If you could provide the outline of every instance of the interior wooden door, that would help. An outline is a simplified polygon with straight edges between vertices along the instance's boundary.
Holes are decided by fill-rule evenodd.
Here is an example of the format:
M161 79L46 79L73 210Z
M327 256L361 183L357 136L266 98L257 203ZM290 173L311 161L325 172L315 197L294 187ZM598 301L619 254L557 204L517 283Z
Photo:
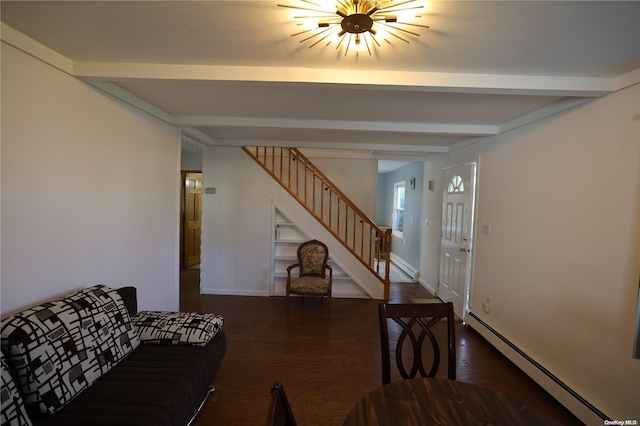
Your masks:
M200 263L201 245L201 218L202 196L202 173L188 172L183 172L184 195L183 200L184 204L183 213L183 267L189 267Z

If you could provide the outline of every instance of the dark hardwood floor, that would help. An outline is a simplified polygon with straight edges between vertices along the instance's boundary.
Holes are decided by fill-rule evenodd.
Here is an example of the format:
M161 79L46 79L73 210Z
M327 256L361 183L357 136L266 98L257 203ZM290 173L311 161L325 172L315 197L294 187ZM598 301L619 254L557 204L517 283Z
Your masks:
M331 315L327 314L326 303L321 307L319 299L309 298L292 300L290 312L286 311L284 297L263 297L199 295L199 270L183 270L181 276L181 298L180 307L182 311L214 312L224 315L228 349L220 370L214 381L217 391L208 399L194 426L219 425L261 425L265 423L272 383L282 381L299 426L339 426L355 403L367 393L381 385L381 363L377 311L378 301L357 299L333 299ZM578 425L582 423L472 329L456 323L457 365L457 380L476 384L493 389L527 404L567 425ZM419 284L392 284L390 301L399 303L415 297L430 297Z

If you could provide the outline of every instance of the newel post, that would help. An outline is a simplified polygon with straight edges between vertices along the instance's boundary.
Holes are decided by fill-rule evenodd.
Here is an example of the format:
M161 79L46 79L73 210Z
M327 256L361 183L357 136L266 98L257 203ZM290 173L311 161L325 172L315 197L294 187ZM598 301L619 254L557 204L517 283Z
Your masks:
M385 242L384 246L385 248L385 258L386 266L385 270L384 287L384 296L385 302L389 302L390 290L390 261L391 243L392 239L391 235L392 231L391 229L386 229L384 234Z

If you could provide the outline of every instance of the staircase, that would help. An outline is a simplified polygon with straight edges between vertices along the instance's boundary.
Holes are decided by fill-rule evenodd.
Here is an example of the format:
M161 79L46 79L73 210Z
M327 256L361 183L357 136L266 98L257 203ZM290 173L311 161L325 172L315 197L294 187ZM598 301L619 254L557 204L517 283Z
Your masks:
M314 217L356 258L384 285L384 299L389 300L389 282L391 229L382 230L344 194L308 159L297 148L279 147L246 147L242 148ZM380 261L387 262L381 275L380 270Z

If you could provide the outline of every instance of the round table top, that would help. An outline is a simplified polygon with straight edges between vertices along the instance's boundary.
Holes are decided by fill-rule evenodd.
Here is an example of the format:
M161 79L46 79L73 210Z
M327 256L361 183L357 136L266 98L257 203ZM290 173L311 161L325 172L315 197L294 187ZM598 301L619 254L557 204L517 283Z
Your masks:
M371 392L360 400L352 409L343 423L343 426L393 426L410 425L415 426L438 425L507 425L511 426L518 425L561 425L556 420L552 419L521 402L514 400L494 391L475 385L453 380L426 378L418 378L390 383Z

